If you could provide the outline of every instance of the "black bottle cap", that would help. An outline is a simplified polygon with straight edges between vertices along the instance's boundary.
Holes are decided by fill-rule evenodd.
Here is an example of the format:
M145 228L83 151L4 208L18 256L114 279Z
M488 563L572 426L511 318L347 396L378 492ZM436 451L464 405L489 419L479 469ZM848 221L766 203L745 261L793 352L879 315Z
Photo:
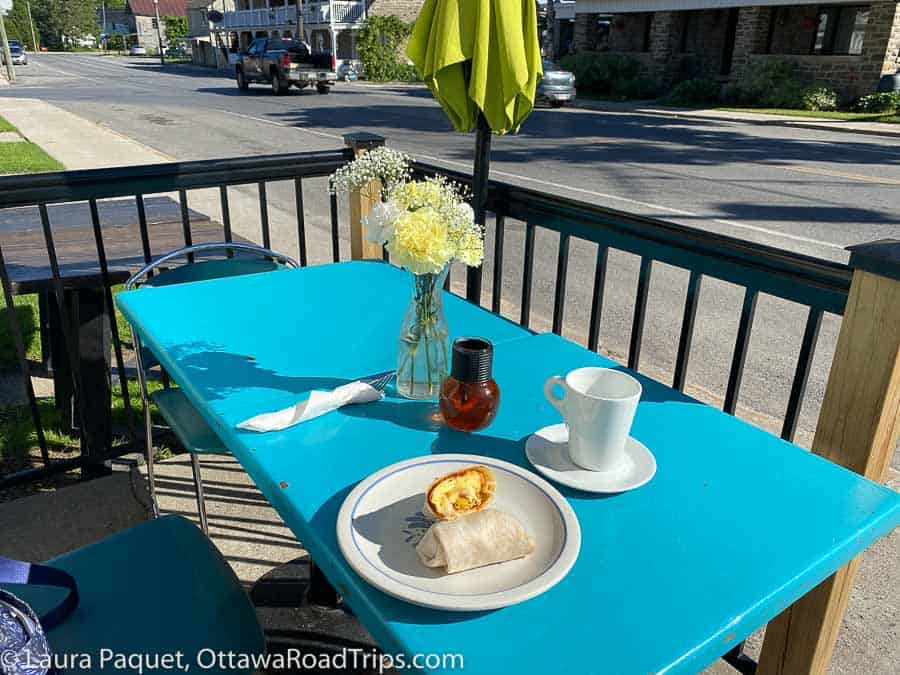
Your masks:
M451 376L462 382L469 383L487 382L492 376L492 368L493 346L489 340L475 337L463 337L455 340L452 347L452 355Z

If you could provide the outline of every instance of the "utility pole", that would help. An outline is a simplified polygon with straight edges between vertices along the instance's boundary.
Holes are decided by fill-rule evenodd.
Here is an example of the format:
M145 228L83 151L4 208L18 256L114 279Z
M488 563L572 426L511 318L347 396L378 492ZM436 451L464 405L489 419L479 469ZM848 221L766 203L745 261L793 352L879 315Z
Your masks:
M30 7L30 2L26 0L26 6L27 12L32 38L32 48L34 52L40 52L40 46L37 41L35 28Z
M4 15L11 7L11 1L7 4L4 0L0 0L0 42L2 42L2 50L6 67L8 79L10 83L16 83L15 69L12 62L12 57L9 46L7 36L4 20Z
M158 8L159 0L153 0L156 24L158 43L159 56L161 65L165 65L164 51L161 22Z
M297 15L296 19L297 33L296 39L301 42L306 42L304 26L302 0L296 0L296 11Z
M108 51L108 41L107 24L106 5L105 0L101 1L102 15L102 23L103 44L104 52Z

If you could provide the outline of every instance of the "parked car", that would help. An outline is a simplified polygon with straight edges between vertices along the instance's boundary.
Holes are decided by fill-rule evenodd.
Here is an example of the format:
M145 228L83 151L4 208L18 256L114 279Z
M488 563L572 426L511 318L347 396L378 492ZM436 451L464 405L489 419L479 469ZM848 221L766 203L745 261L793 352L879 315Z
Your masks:
M536 97L537 101L543 101L554 107L561 107L576 98L575 79L574 74L563 69L551 61L545 60L543 64L543 77L537 85Z
M351 61L344 61L337 67L337 74L338 80L352 82L358 80L358 71L356 65Z
M335 58L331 52L313 52L306 43L297 40L274 38L257 38L252 42L235 67L237 86L243 91L247 90L251 82L264 82L269 83L274 94L279 95L285 94L292 85L301 88L314 85L320 94L327 94L337 79Z
M147 52L146 48L136 45L130 48L129 54L132 56L146 56Z
M24 66L28 64L28 56L21 44L13 45L11 40L10 43L10 53L12 64ZM5 54L0 50L0 60L5 66Z

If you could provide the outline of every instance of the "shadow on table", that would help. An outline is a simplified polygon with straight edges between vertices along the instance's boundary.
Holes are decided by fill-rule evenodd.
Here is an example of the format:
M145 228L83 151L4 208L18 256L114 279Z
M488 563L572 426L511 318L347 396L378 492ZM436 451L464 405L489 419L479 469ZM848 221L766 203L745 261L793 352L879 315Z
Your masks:
M217 345L207 343L192 343L166 348L184 372L190 375L191 382L207 400L221 399L237 391L248 388L268 389L300 394L316 389L333 389L350 381L345 378L310 376L295 377L282 375L273 370L259 366L253 355L217 351Z
M376 419L414 430L436 432L442 428L443 422L437 403L433 401L414 401L397 398L389 391L385 399L371 404L345 406L341 409L341 413L352 417Z

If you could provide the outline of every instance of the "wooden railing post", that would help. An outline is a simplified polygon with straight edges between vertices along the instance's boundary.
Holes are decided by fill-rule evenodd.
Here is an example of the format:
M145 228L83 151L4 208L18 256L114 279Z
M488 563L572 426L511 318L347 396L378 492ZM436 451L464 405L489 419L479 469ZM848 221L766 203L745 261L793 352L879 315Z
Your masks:
M900 240L884 240L850 247L853 278L824 399L812 447L813 452L876 481L883 481L898 441L900 406ZM758 670L759 675L798 675L826 673L859 563L856 558L812 590L768 624Z
M381 199L381 191L382 187L379 181L374 181L359 189L352 191L349 196L350 218L351 259L358 259L371 258L382 259L383 249L381 245L367 241L362 220ZM344 143L352 149L357 157L369 150L384 145L385 141L384 137L364 132L356 132L344 136Z

